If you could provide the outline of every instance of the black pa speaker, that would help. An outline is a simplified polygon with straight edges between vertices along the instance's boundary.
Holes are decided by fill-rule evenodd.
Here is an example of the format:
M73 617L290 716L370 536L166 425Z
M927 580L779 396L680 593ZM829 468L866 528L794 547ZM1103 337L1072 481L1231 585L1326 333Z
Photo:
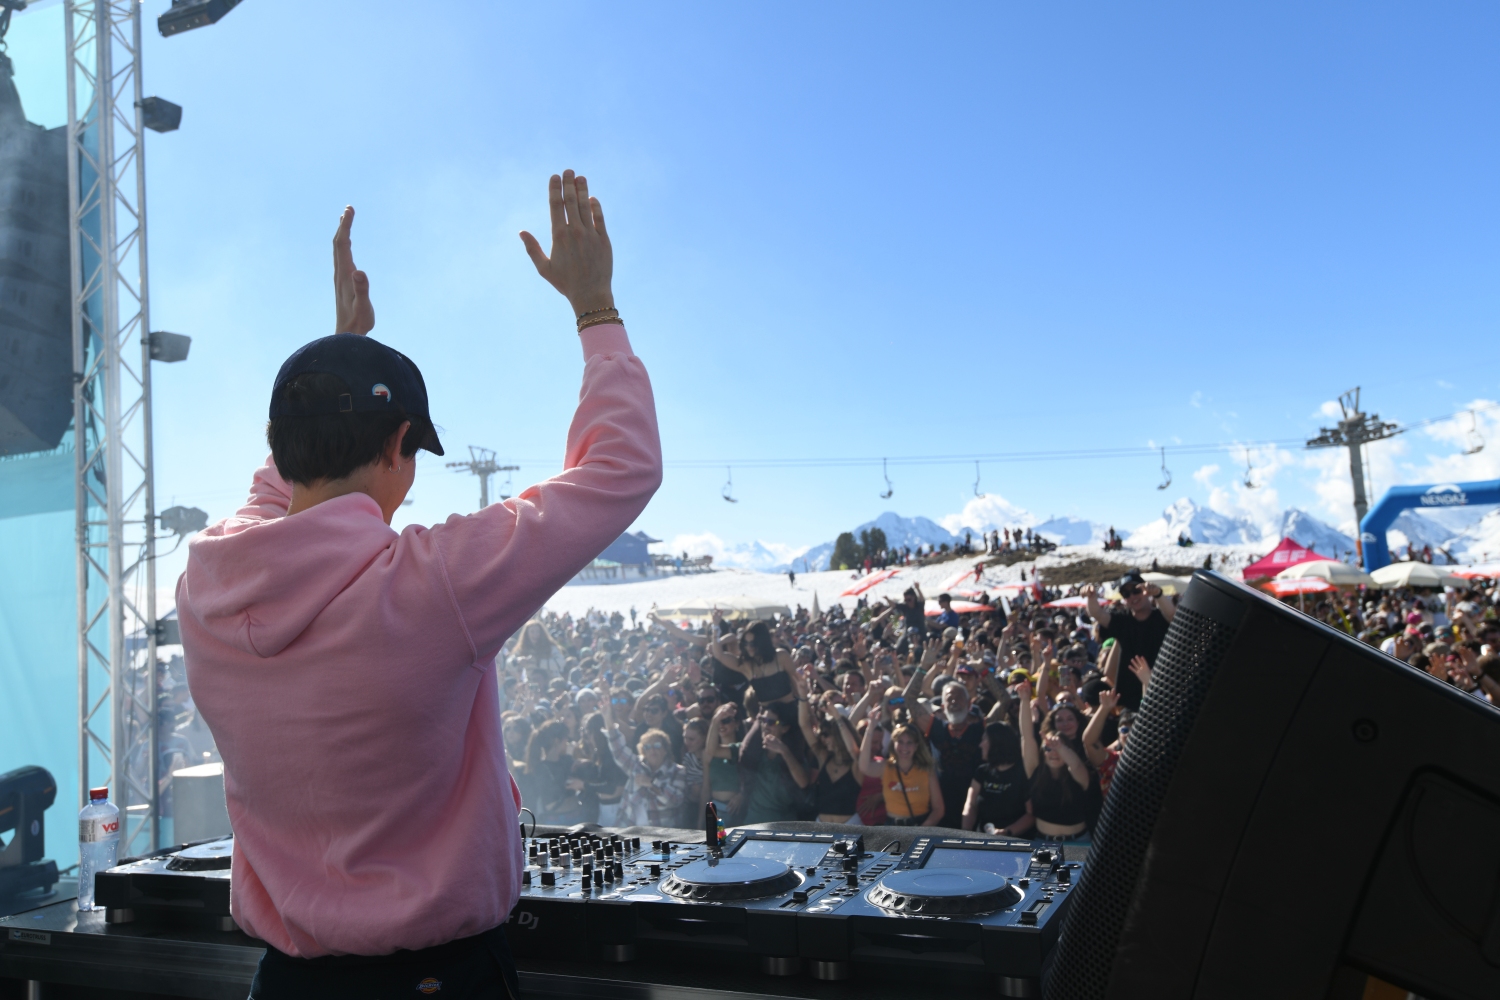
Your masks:
M11 76L10 61L0 53L0 456L56 448L73 417L73 366L66 128L46 129L26 121Z
M1237 582L1200 570L1179 604L1097 826L1092 850L1043 979L1047 1000L1301 998L1358 997L1367 973L1432 1000L1500 998L1500 710Z

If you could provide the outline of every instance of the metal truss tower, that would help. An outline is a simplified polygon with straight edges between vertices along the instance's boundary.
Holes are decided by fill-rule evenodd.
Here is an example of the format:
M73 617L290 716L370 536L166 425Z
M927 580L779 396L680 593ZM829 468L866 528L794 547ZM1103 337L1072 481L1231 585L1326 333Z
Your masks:
M139 0L65 0L71 238L77 536L79 741L80 797L86 803L89 786L107 775L112 798L123 814L121 857L159 846L155 573L146 203L141 70L142 27Z

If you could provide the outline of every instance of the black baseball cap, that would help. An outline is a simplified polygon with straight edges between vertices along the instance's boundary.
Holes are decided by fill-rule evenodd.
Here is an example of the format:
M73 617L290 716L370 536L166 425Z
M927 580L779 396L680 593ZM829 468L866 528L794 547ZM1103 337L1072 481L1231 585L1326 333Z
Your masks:
M445 455L431 420L425 383L417 366L403 354L371 337L352 334L337 334L316 340L298 349L286 360L277 374L269 410L269 417L366 412L388 412L395 406L408 415L424 418L429 429L419 447L440 456ZM349 391L328 398L310 401L288 401L283 392L285 385L298 376L311 373L330 375L341 380Z

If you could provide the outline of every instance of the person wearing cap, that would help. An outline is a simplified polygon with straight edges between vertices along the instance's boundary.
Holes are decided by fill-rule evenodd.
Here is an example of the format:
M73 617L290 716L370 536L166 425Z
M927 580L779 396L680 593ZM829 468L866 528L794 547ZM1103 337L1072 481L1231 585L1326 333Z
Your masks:
M1121 647L1120 662L1127 665L1137 656L1143 656L1149 664L1154 664L1175 613L1175 606L1158 586L1146 582L1138 569L1132 569L1119 580L1119 590L1125 606L1124 612L1113 612L1098 603L1096 586L1088 585L1084 590L1089 614L1099 626L1101 640L1114 638ZM1144 689L1132 670L1119 670L1115 681L1122 706L1133 711L1139 708Z
M233 832L232 915L242 930L267 943L251 997L362 997L411 995L426 978L441 983L443 998L518 996L502 928L516 901L524 862L517 822L520 796L507 771L495 660L502 645L554 593L633 522L661 483L660 446L650 380L613 308L611 247L597 199L589 198L585 179L570 171L550 179L551 255L525 232L522 241L540 274L569 299L577 318L583 357L582 385L559 474L475 513L395 531L390 524L412 485L418 449L443 455L421 373L406 355L366 335L375 325L367 275L354 267L350 236L354 211L346 208L334 240L337 333L297 349L275 377L270 404L270 460L256 472L246 505L195 537L176 591L189 683L223 757L226 801Z

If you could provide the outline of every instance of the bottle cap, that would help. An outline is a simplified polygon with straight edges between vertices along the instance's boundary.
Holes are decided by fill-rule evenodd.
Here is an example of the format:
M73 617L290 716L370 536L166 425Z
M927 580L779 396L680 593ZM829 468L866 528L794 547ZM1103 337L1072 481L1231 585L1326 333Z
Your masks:
M101 786L99 787L91 788L89 793L90 801L106 800L108 797L108 786Z

